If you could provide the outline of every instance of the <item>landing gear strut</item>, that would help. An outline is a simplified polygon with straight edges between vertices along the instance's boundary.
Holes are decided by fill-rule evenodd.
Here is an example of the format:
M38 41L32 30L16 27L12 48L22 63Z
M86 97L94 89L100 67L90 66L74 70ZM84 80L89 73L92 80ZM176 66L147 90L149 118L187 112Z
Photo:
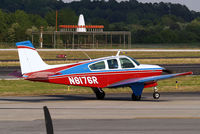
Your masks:
M160 93L158 91L157 87L154 87L154 91L153 96L154 99L159 99L160 97Z
M103 100L105 96L105 92L101 89L103 88L92 88L93 92L96 94L96 98L99 100Z

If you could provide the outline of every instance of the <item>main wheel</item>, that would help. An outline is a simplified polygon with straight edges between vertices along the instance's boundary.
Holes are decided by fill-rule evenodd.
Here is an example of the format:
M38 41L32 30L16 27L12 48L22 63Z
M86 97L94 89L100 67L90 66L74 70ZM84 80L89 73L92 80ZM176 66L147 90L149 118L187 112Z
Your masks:
M141 99L141 95L137 96L133 93L132 96L132 100L135 101L140 101Z
M105 96L105 92L104 91L102 92L96 93L96 98L99 100L103 100Z
M153 93L153 98L155 99L159 99L160 97L160 93L156 92Z

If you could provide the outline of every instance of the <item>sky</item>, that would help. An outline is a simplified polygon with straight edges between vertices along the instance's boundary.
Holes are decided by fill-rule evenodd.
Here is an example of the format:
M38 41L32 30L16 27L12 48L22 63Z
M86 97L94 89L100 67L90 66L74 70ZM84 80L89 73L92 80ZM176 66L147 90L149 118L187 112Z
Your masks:
M187 6L190 10L199 11L200 11L200 5L199 7L200 3L200 0L137 0L140 2L159 2L163 1L164 2L179 3Z
M200 12L200 0L138 0L139 2L143 2L143 3L147 2L150 3L148 2L154 3L155 2L159 2L163 1L164 2L179 3L185 5L191 10L197 11ZM65 2L70 2L74 0L72 0L62 0ZM124 0L116 0L119 1L126 1ZM75 0L78 1L80 0Z

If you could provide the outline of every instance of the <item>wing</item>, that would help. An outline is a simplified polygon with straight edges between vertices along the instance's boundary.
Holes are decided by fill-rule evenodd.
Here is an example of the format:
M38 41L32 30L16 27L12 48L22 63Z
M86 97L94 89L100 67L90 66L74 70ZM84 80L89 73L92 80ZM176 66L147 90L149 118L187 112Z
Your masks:
M136 83L145 83L154 82L160 80L167 79L180 76L189 75L193 74L193 72L188 72L184 73L180 73L165 75L156 76L148 77L138 78L134 78L128 79L114 83L108 86L109 87L120 87L132 85Z

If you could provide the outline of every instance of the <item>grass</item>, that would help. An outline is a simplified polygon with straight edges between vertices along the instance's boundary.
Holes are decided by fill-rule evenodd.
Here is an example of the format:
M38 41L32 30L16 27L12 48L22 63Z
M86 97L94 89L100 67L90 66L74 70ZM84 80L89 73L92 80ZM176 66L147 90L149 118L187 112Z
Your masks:
M140 58L157 57L200 57L200 53L198 52L128 52L124 55L130 56L134 58ZM72 59L87 59L87 56L82 53L84 52L76 51L74 52L70 51L52 52L48 52L40 51L39 54L40 54L42 58L47 59L55 59L57 54L66 54L67 58ZM113 56L116 55L117 52L93 52L87 51L89 52L86 52L92 59L97 58L109 56Z
M186 57L186 58L166 59L138 59L139 62L143 64L195 64L200 63L200 58L189 58L192 57L200 57L200 53L198 52L129 52L125 55L130 56L135 58L139 58L158 57ZM55 51L51 52L51 51L48 52L44 51L40 51L39 53L43 59L58 59L55 57L59 54L66 54L68 59L87 59L87 58L82 52L78 51L73 52L71 51ZM0 60L19 60L17 51L1 51L0 54ZM116 52L85 52L92 58L96 58L108 56L116 55ZM63 64L77 62L79 61L73 61L69 60L71 61L47 61L48 64ZM19 62L0 62L0 66L19 66Z
M69 91L67 85L61 85L48 83L34 82L22 80L1 80L0 83L0 96L24 96L43 95L50 95L69 94L89 94L93 93L91 89L87 87L80 87L70 86ZM200 90L200 76L184 76L186 77L181 77L172 79L162 80L164 81L159 81L158 85L159 84L158 88L160 92L199 92ZM130 93L132 92L130 88L125 88L109 89L105 88L104 91L107 93ZM152 88L148 88L143 91L145 92L153 92ZM178 88L176 88L176 81L178 81Z
M126 52L128 53L124 55L130 56L134 58L140 58L157 57L200 57L200 53L198 52ZM87 59L87 57L83 52L77 51L39 51L39 53L43 59L55 59L57 55L62 54L66 54L68 59ZM0 60L18 60L18 52L16 51L0 51ZM116 55L117 52L100 52L102 51L97 52L93 52L87 51L89 52L86 52L92 59L102 57Z
M177 58L175 59L138 59L138 61L142 64L199 64L200 62L200 58ZM46 61L47 64L62 64L75 63L79 61L75 60L75 61L72 60L68 61ZM20 65L19 62L0 62L0 66L18 66Z

